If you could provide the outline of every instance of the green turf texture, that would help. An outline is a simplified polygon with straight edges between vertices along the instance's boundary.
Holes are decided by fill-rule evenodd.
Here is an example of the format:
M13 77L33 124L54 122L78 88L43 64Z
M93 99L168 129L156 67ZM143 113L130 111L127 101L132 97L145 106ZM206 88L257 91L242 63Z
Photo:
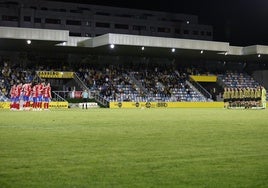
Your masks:
M68 109L37 112L12 112L5 110L0 111L0 188L45 187L133 187L137 188L162 187L201 187L212 188L245 187L268 187L268 110L237 110L215 109L105 109L75 110Z

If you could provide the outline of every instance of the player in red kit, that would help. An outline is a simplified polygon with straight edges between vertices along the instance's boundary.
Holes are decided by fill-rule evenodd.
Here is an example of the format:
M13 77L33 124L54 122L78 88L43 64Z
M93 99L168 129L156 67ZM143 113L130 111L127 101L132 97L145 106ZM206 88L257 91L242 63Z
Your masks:
M48 84L44 86L43 89L43 94L44 108L46 110L48 110L49 106L49 104L51 97L51 88L50 83L46 83Z
M11 87L10 92L10 98L11 100L10 109L13 110L15 109L15 96L16 88L16 84L15 84Z
M22 89L22 84L21 83L17 85L15 91L15 103L14 106L15 104L15 109L18 110L20 109L20 100Z
M41 83L40 83L36 85L37 99L37 110L42 110L42 95L44 86L44 82L43 82Z
M38 99L37 90L37 84L33 86L32 91L33 105L34 106L32 106L34 111L38 110L37 109L37 97Z
M32 83L27 83L23 85L23 103L24 101L23 106L23 108L26 110L30 110L30 101L29 99L31 95L32 89Z

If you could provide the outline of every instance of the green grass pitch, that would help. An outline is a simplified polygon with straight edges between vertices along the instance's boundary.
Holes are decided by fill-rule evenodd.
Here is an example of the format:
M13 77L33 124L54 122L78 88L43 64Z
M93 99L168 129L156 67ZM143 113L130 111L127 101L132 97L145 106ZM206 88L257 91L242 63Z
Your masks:
M137 188L162 187L201 187L212 188L245 187L268 187L268 110L236 110L214 109L106 109L75 110L68 109L37 112L11 112L7 110L0 111L0 188L45 187L133 187Z

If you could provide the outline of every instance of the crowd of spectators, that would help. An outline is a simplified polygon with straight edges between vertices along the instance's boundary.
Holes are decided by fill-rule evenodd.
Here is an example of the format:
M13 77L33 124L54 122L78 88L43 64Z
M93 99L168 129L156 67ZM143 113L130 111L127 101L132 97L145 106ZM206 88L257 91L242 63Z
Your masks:
M109 101L204 101L208 100L196 91L194 91L192 87L186 83L187 78L188 80L188 75L184 69L179 71L171 67L167 67L163 71L163 69L156 66L150 69L140 67L124 68L116 66L107 66L101 69L87 68L80 68L77 72L79 76L87 85L93 92L97 92L104 98ZM192 71L188 69L187 71Z
M233 88L243 88L247 87L251 88L255 88L259 86L259 82L258 84L252 77L245 73L240 72L236 72L228 71L224 74L218 75L218 79L219 79L224 83L226 87Z

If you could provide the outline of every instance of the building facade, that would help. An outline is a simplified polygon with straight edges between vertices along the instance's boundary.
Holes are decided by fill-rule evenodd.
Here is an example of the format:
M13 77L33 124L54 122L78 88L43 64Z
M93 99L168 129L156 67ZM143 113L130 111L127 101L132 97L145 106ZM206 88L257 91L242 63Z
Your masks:
M32 28L70 30L69 31L70 36L89 37L93 37L109 33L128 34L150 36L166 37L192 39L205 40L213 40L213 27L209 25L205 25L199 24L197 16L193 15L172 13L155 11L132 9L93 5L72 3L34 0L0 0L0 26L19 27Z

